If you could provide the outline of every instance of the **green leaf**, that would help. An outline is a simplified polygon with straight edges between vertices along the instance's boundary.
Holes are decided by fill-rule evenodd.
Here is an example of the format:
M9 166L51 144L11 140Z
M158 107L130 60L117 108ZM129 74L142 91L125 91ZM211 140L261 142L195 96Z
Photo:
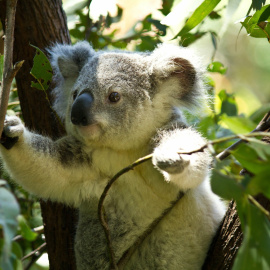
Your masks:
M254 138L248 138L249 142L248 146L255 150L259 158L263 160L264 161L268 161L268 158L270 161L270 145L267 143L260 140L258 140Z
M242 117L234 116L229 116L225 114L224 113L221 117L222 122L234 133L237 134L245 134L250 132L256 128L256 124L251 121L250 119Z
M174 38L178 37L176 36L181 36L187 33L195 27L208 15L209 15L221 0L205 0L194 12L188 20L184 26Z
M265 170L258 174L253 177L252 178L248 185L247 190L247 192L254 196L260 193L264 194L264 195L270 199L270 180L269 182L270 177L270 173L269 168L265 168Z
M221 173L215 169L214 169L212 174L211 181L211 187L214 193L223 198L229 200L233 199L237 200L241 199L244 193L244 186L242 186L240 182L237 182L237 180Z
M239 250L233 266L233 270L249 270L260 269L264 270L270 269L270 258L269 254L270 246L270 222L262 212L252 204L248 203L244 213L246 222L244 228L244 239L242 244Z
M169 14L171 10L174 3L174 0L163 0L162 3L162 9L159 10L162 14L166 16L167 15Z
M221 114L225 114L229 116L233 116L237 115L238 111L237 106L234 95L232 94L227 93L226 90L223 90L219 92L218 96L221 101Z
M212 11L211 13L210 11L209 18L213 20L220 19L221 17L221 15L214 11Z
M35 78L35 82L31 81L31 87L33 87L39 90L46 91L48 88L52 79L53 72L49 61L45 55L39 48L32 45L30 45L36 49L36 54L34 58L34 61L33 66L30 72L31 75Z
M193 34L192 33L188 33L181 36L181 40L180 42L181 46L186 47L188 46L202 37L207 33L205 32L197 32Z
M270 111L270 103L266 103L268 104L262 104L256 111L251 114L249 118L254 122L257 123L261 120L266 113Z
M250 16L246 17L244 21L241 21L241 23L245 28L248 34L253 37L258 38L263 38L267 37L269 41L270 39L270 5L266 5L259 10L255 12L253 16Z
M270 16L270 5L267 5L263 7L259 10L255 12L250 21L252 23L258 23L260 22L269 20Z
M148 18L148 21L152 24L158 29L158 33L160 36L164 36L166 35L167 27L166 25L161 24L159 20L154 19L150 18Z
M270 163L269 156L267 160L262 160L258 155L257 151L252 148L253 147L248 144L243 144L239 146L237 150L233 151L232 150L232 155L241 163L242 167L246 168L248 171L256 175L265 172L265 170L269 168L270 167Z
M34 241L36 239L37 235L37 233L33 232L27 223L27 222L23 216L21 215L19 215L17 219L19 223L20 231L20 232L23 237L24 238L29 241Z
M8 270L12 270L13 268L10 261L11 254L12 240L17 230L17 221L16 219L19 214L19 206L15 198L11 192L5 188L4 187L0 187L0 224L3 230L4 238L4 243L1 254L0 267L1 265L2 269Z
M217 72L221 74L225 74L227 72L227 68L225 68L223 64L220 62L212 62L207 68L208 71L211 72Z
M266 0L252 0L252 8L258 10L260 10L264 4L265 4Z

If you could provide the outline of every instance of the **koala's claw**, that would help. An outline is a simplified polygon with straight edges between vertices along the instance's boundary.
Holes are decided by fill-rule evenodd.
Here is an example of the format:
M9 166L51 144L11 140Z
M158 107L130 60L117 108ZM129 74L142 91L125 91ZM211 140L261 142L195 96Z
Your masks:
M186 159L180 155L177 154L171 157L166 157L157 153L154 153L153 158L153 163L157 168L170 174L178 174L183 172L185 168L189 165L190 161L189 159Z

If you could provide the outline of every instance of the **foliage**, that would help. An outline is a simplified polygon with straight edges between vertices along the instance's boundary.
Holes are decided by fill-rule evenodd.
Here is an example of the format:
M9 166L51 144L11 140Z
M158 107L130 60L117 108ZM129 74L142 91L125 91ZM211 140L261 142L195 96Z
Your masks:
M247 16L241 23L245 28L248 34L253 37L260 38L267 38L270 43L270 5L265 5L267 6L264 6L259 10L254 13L253 16Z
M244 234L244 240L236 258L233 270L270 269L270 258L268 254L270 247L270 234L269 213L255 201L254 196L261 193L270 199L270 184L268 180L270 176L270 145L263 142L258 138L245 137L246 142L236 149L232 151L230 157L222 161L216 159L211 182L213 191L226 200L234 199L237 203L239 216ZM21 269L32 261L26 260L21 263L22 257L39 247L44 241L42 234L33 233L33 228L41 225L42 221L37 200L22 189L1 180L0 185L0 246L1 262L0 269ZM82 6L75 8L70 16L77 16L78 20L70 30L71 37L73 42L84 39L88 40L95 49L112 48L130 48L140 51L153 50L158 43L165 41L170 29L151 13L136 23L124 37L117 37L117 29L112 27L116 23L121 21L124 10L118 7L116 15L101 15L97 21L90 17L90 1L85 1ZM186 117L192 122L203 135L211 141L233 134L246 134L253 130L265 113L270 110L270 104L266 104L248 116L240 113L234 94L228 92L224 89L216 93L214 83L209 75L208 82L210 99L216 100L216 105L210 104L210 108L206 115L199 118L186 113ZM226 7L220 7L219 0L211 1L205 0L197 7L193 5L193 10L189 18L176 18L184 24L178 30L174 41L183 46L189 46L206 36L210 37L209 43L217 50L219 34L207 27L202 27L208 21L217 21L224 17L224 9L230 15L242 0L229 0ZM269 42L270 24L270 5L265 5L265 0L252 0L250 6L247 17L238 22L251 38L266 38ZM34 78L32 87L44 91L48 100L46 91L51 80L52 72L48 61L41 49L35 48L37 52L31 73ZM164 0L160 12L163 16L171 16L178 5L188 1ZM209 73L225 76L227 68L222 62L215 60L214 56L207 69ZM20 108L15 85L11 94L8 113L20 115ZM227 139L221 142L213 144L212 155L222 151L233 143ZM242 168L248 169L249 174L242 175L238 174ZM3 62L0 55L0 75ZM9 180L7 175L2 173L2 177ZM14 235L21 235L16 237L14 242ZM252 11L254 15L249 15Z

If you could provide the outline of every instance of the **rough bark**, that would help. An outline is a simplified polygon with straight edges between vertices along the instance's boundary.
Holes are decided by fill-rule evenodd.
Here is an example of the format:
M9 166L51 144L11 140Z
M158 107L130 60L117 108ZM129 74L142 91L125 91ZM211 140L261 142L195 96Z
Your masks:
M50 108L43 92L30 87L32 78L30 73L33 63L33 58L35 54L35 50L29 45L32 44L42 49L51 45L56 42L65 43L70 43L70 39L67 27L65 14L62 9L62 4L61 0L18 0L15 27L14 58L14 62L25 60L23 67L17 75L16 80L21 107L24 120L27 127L40 133L45 134L54 138L61 136L64 132L55 117ZM75 233L76 214L75 210L56 203L41 201L42 212L45 228L45 233L51 270L75 270L75 261L73 251L73 241ZM0 1L0 16L3 26L5 18L5 1Z
M205 261L204 265L202 269L207 270L219 269L228 270L232 268L235 257L240 246L242 242L243 236L240 221L237 213L236 204L234 201L231 201L228 208L226 215L216 235L213 240L212 244L208 252L208 255Z

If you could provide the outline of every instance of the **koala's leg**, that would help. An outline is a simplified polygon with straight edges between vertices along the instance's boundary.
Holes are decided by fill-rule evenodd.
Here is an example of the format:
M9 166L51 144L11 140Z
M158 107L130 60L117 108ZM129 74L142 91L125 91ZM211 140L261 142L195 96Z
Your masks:
M15 117L8 117L5 122L4 129L4 141L0 147L0 152L5 166L11 175L13 179L27 190L41 197L60 201L65 203L76 204L81 198L81 191L86 181L91 183L91 179L95 179L96 175L92 177L90 156L83 152L81 144L72 137L67 136L55 142L48 138L28 131L22 124L19 118ZM11 140L13 145L9 143L6 145L7 140Z
M205 179L208 174L211 161L210 155L206 151L189 154L178 154L178 152L188 152L199 148L207 142L195 131L189 128L179 129L163 131L158 136L159 140L153 154L153 163L156 167L164 176L166 181L172 182L178 185L183 190L191 189L196 187Z

